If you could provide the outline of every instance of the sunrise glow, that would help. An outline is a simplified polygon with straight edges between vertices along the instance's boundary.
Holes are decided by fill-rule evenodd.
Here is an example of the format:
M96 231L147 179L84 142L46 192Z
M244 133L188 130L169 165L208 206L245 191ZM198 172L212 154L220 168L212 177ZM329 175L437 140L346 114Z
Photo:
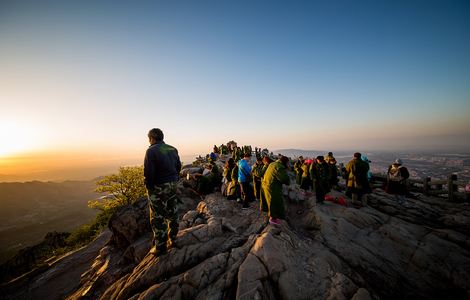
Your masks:
M28 128L12 121L0 121L0 158L10 157L21 153L25 151L34 151L38 145L37 140L37 136L35 136L29 132L28 133Z

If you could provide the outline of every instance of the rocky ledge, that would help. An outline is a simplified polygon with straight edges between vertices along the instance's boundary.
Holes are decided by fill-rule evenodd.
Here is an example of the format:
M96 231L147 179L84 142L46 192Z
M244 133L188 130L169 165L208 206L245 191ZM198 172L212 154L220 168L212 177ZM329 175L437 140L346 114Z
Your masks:
M330 202L316 206L313 198L300 203L285 201L289 216L280 226L268 225L266 215L260 212L255 201L248 210L242 210L236 202L227 200L219 193L209 194L203 200L186 193L182 195L184 205L176 247L163 256L155 257L148 253L151 243L147 204L144 198L132 205L121 209L111 220L109 226L112 233L106 246L100 249L97 256L69 294L68 299L343 299L470 299L470 212L468 204L447 203L439 199L425 198L411 199L403 206L399 205L387 194L380 190L375 190L369 197L369 206L359 209L339 205ZM22 295L27 298L35 297L33 293L25 294L26 286ZM32 281L41 280L41 274ZM335 191L336 196L345 196ZM16 298L12 292L8 297Z

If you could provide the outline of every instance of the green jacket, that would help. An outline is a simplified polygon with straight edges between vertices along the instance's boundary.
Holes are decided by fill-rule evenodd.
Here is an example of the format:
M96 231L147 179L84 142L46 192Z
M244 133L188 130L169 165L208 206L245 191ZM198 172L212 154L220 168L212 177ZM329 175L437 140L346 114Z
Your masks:
M285 218L285 213L283 199L282 188L282 184L289 184L290 180L288 175L287 170L279 159L268 166L263 178L262 183L262 189L264 193L265 198L269 208L269 215L274 218Z
M310 175L313 180L315 188L315 189L320 190L321 190L326 193L330 191L329 182L330 174L329 176L330 171L329 166L326 162L321 163L315 162L313 162L310 171Z
M261 179L263 177L265 169L263 163L255 163L252 167L252 174L254 178L258 178Z
M294 163L294 169L296 173L296 183L299 184L301 183L302 176L303 172L302 165L303 165L303 161L298 160L298 161Z

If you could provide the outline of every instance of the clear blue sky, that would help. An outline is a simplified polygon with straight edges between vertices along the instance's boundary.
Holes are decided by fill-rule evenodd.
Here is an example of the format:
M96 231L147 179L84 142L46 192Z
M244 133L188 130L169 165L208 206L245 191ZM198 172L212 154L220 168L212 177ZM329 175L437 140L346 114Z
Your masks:
M146 133L152 126L164 130L167 142L177 147L184 154L206 154L213 144L221 144L233 139L241 143L273 149L286 148L333 150L366 150L453 149L470 150L470 1L129 1L126 5L111 1L0 1L0 121L9 133L26 133L31 143L3 155L27 150L70 151L111 155L118 157L142 157L147 146Z

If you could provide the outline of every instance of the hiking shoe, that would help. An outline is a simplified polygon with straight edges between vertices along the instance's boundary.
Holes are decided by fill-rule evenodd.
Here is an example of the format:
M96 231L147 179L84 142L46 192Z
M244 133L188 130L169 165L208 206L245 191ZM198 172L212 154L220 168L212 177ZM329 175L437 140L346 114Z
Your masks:
M241 203L243 201L239 198L237 198L236 202L239 203Z
M246 210L249 209L250 206L247 204L243 204L242 209L242 210Z
M275 225L281 225L281 220L276 218L270 218L269 221L270 224Z

